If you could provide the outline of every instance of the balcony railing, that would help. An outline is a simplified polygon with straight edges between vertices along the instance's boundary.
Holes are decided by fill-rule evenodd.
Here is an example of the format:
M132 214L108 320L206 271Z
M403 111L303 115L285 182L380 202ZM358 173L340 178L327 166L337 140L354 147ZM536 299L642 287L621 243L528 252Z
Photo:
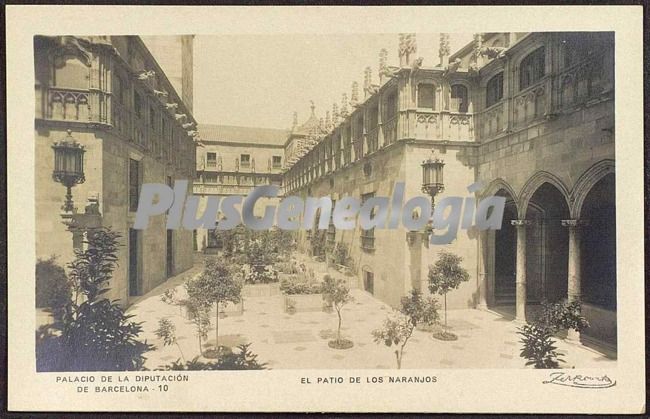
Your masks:
M513 97L512 102L512 127L524 126L544 116L546 112L548 86L550 79L546 78L538 83L525 89L525 90Z
M474 131L474 123L472 114L453 112L443 112L419 110L408 112L408 128L409 136L413 136L418 139L435 140L462 141L473 141L475 136Z
M51 119L72 121L89 122L91 113L90 111L89 94L88 90L65 88L48 88L47 102L48 106L46 114L46 118Z
M367 137L367 152L370 153L377 151L378 147L378 131L379 131L377 127L375 127L368 132Z
M397 120L399 119L395 116L383 124L383 129L384 141L385 145L391 144L397 141Z

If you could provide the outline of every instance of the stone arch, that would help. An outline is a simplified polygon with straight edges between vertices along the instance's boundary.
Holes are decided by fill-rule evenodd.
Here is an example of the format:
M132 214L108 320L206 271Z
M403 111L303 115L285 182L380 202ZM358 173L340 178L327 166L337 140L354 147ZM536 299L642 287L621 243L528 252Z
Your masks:
M544 171L538 171L526 182L519 196L519 214L521 219L525 218L528 206L533 195L544 183L548 183L556 188L562 195L568 208L571 208L569 196L570 196L568 189L560 179L551 173Z
M512 197L517 214L521 213L517 195L512 187L508 183L508 182L501 178L497 178L492 181L482 193L480 193L479 200L497 194L501 190L505 191Z
M570 196L570 211L572 218L579 218L585 199L593 187L595 185L608 174L615 173L615 164L613 159L606 159L598 162L593 165L582 174L572 189Z

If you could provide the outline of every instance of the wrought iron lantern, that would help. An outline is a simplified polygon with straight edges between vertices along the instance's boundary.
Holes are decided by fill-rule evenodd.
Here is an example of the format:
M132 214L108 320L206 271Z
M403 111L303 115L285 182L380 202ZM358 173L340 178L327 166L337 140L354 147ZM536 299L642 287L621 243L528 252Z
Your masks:
M432 211L433 209L433 203L436 195L444 190L443 171L445 164L443 160L436 157L432 150L432 155L427 160L423 161L422 166L423 181L422 182L422 192L428 194L432 200Z
M85 148L74 139L71 134L71 130L67 130L67 135L63 140L56 142L52 145L55 154L54 169L52 176L53 180L62 184L67 188L66 198L62 209L67 213L75 212L72 198L71 188L85 181L84 170L84 158Z

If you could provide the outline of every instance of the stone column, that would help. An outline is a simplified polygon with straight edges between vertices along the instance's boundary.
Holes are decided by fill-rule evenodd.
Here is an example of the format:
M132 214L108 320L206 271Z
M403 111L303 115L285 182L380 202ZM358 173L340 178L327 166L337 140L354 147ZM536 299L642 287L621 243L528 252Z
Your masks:
M568 227L569 231L568 277L567 292L568 302L580 301L581 297L581 265L580 242L580 228L582 224L579 220L575 219L561 220L563 227ZM576 342L580 342L580 334L574 330L569 330L567 336L567 340Z
M478 266L477 272L478 286L478 291L479 295L477 308L484 310L487 310L487 272L488 270L486 264L488 259L486 254L487 248L487 240L488 232L484 230L483 231L479 231L477 241L478 258L477 262Z
M516 315L515 320L519 322L526 322L526 226L530 224L530 220L511 220L511 224L516 226L517 234L516 265Z

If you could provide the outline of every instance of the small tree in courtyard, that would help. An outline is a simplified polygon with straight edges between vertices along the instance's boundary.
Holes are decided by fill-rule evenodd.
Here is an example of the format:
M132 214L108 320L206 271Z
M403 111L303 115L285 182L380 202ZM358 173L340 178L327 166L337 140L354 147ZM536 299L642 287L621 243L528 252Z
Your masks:
M437 301L431 297L424 298L420 290L416 289L412 289L408 296L402 297L401 302L400 312L408 317L415 328L419 325L431 325L439 319Z
M169 346L175 344L180 352L183 361L185 361L185 357L179 344L176 337L176 330L175 326L172 321L167 318L163 318L159 320L159 326L155 333L157 337L163 340L164 346Z
M230 267L224 266L218 263L213 259L207 259L203 271L188 289L188 295L191 298L201 299L209 306L215 305L215 347L218 352L219 348L219 330L218 326L219 316L219 311L221 306L229 303L238 304L241 300L242 284L234 270Z
M404 348L411 337L415 327L412 321L412 319L402 313L396 312L394 316L387 318L384 322L381 328L377 329L372 332L374 342L378 344L382 343L389 347L395 346L396 348L394 352L396 357L397 368L401 369Z
M195 326L199 344L200 354L203 355L203 340L207 340L207 334L210 327L210 320L209 316L210 306L202 295L196 292L196 280L189 280L185 285L189 298L183 301L182 303L186 310L187 317ZM190 295L190 290L192 290L192 295Z
M461 283L469 280L469 274L465 268L461 266L462 257L445 251L440 251L438 259L433 266L429 266L428 280L430 293L436 293L444 297L444 326L445 330L434 335L434 336L443 340L453 340L457 339L456 335L447 331L447 294L450 290L457 289Z
M353 347L353 342L346 339L341 339L341 324L342 320L341 313L343 306L354 300L350 293L350 291L343 280L339 278L335 279L328 275L325 275L322 290L323 298L327 304L333 305L338 317L338 323L336 340L328 343L330 347L338 349L347 349Z

